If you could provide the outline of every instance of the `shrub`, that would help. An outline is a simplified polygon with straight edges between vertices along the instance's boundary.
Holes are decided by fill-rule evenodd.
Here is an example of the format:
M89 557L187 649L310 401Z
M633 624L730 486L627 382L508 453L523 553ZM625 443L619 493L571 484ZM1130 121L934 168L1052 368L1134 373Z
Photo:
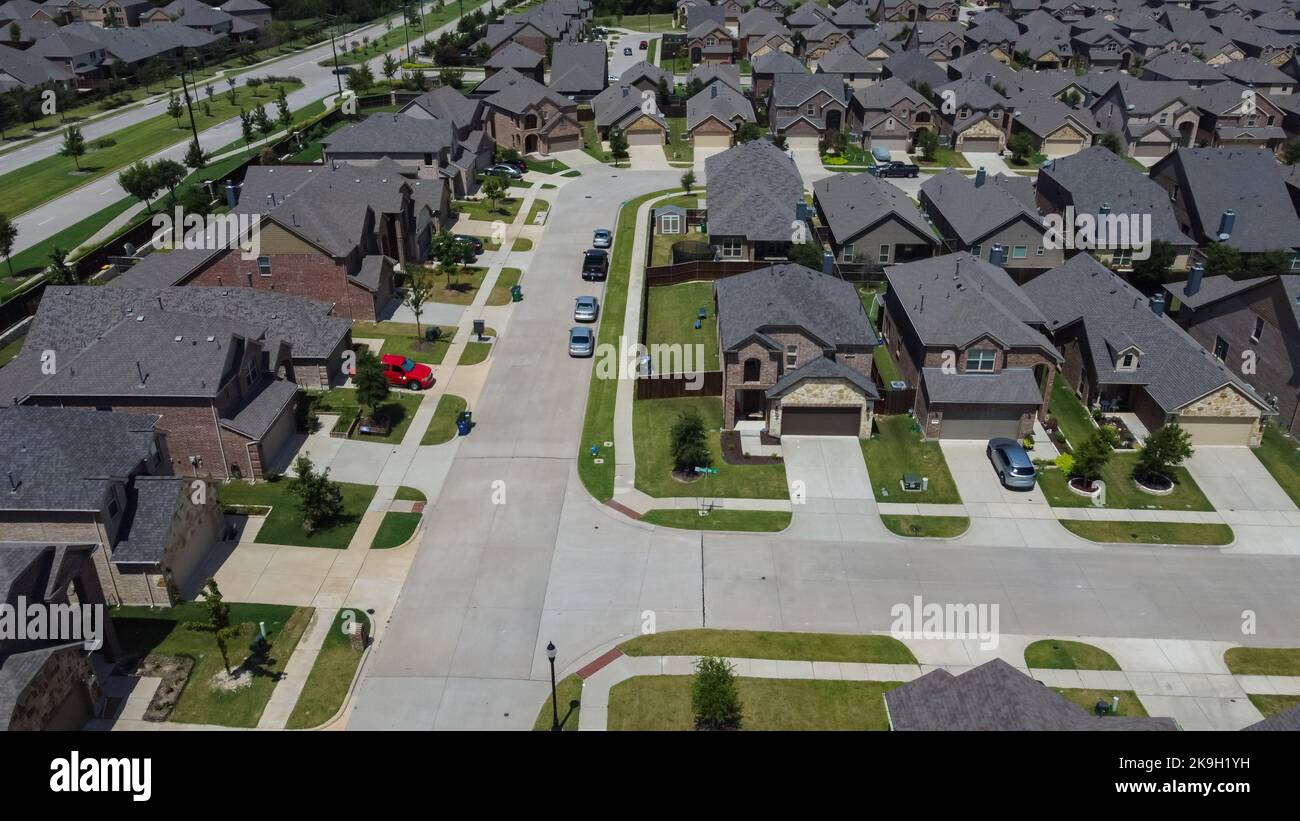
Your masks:
M1076 449L1073 455L1073 461L1071 477L1083 480L1090 485L1099 479L1102 472L1111 457L1112 449L1108 439L1103 432L1098 431Z
M712 463L712 455L707 443L707 435L703 419L697 412L690 410L680 414L670 430L670 444L675 470L680 472L693 471L695 467L709 467Z
M1072 472L1074 464L1074 460L1073 456L1067 453L1062 453L1056 458L1055 463L1056 467L1068 476Z
M692 684L692 708L697 729L708 730L720 730L739 729L742 718L742 710L733 667L723 659L715 657L702 657L698 662Z
M1171 479L1173 470L1182 464L1184 460L1193 454L1190 435L1176 423L1169 423L1162 426L1150 434L1138 456L1137 464L1135 468L1135 478L1157 476Z

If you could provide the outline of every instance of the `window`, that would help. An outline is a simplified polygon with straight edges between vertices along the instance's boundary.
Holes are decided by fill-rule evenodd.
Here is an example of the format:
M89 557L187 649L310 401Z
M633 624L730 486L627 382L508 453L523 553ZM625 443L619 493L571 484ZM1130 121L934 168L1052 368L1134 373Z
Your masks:
M1164 125L1168 124L1169 117L1168 113L1161 113L1159 116L1159 124Z
M1264 327L1264 320L1260 317L1256 317L1255 320L1254 329L1251 338L1252 342L1258 342L1261 338Z
M879 249L878 262L882 263L886 263L890 261L890 244L882 244Z
M265 256L260 256L258 259L258 267L260 276L265 277L271 276L271 263L269 257Z
M1123 354L1119 367L1123 370L1133 370L1135 363L1135 356L1132 352Z
M1035 246L1035 256L1043 256L1045 253L1045 248L1041 245Z
M972 256L976 258L980 258L981 252L981 246L977 244L970 246L969 252Z
M1014 259L1023 259L1027 257L1027 246L1023 245L1013 246L1012 257Z
M817 113L817 108L815 104L809 104L806 110L807 114L814 117Z
M1226 361L1229 351L1229 343L1221 337L1216 337L1214 349L1214 355L1222 361Z
M1113 250L1112 255L1112 265L1119 267L1128 267L1132 265L1133 257L1133 250L1130 248L1118 248Z
M994 370L996 359L996 351L991 349L973 349L967 352L967 358L966 371L974 371L991 372Z
M745 361L743 367L743 382L758 382L761 377L761 361L756 358L750 358Z
M851 242L843 246L842 251L842 257L845 262L854 262L854 252L855 254L854 246Z
M256 380L258 376L258 367L255 361L250 360L245 370L245 379L246 385L251 386Z
M661 217L661 233L666 234L676 234L681 233L681 229L680 224L681 220L680 215L674 214L671 214Z
M722 240L721 245L721 257L732 259L741 258L743 253L741 240L733 239Z
M786 346L785 363L787 367L793 367L797 361L797 354L798 350L797 345L790 344Z
M1295 271L1300 270L1300 254L1296 254L1291 257L1290 270Z
M118 514L120 508L116 496L110 498L108 506L108 511L110 518L115 518Z

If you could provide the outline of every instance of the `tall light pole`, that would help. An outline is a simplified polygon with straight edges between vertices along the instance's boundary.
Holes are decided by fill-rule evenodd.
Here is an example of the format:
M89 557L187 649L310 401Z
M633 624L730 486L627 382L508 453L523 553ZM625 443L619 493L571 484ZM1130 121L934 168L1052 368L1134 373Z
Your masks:
M339 95L342 96L342 91L341 78L338 69L339 69L338 56L335 41L335 28L331 23L330 30L330 39L334 62L334 68L333 72L335 76Z
M403 8L404 20L403 25L406 43L404 55L404 60L410 60L410 12L407 0L403 0Z
M558 701L556 685L555 668L555 662L557 654L556 646L552 642L548 642L546 649L547 656L550 666L552 696L553 716L553 720L552 731L562 731L558 716Z
M199 145L199 139L188 88L186 84L186 68L182 66L181 71L182 89L191 125L193 137L195 144Z

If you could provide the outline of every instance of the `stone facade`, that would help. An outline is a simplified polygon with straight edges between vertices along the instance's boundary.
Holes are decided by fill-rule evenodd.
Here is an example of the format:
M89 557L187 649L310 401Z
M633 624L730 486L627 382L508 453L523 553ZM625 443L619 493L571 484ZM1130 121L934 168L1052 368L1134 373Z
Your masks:
M99 695L98 687L90 662L79 647L71 646L56 651L47 658L41 669L17 698L9 723L9 731L78 730L93 716L93 706Z
M499 146L516 149L522 153L538 152L548 154L563 150L580 149L582 145L581 125L578 120L576 103L572 103L562 109L552 101L544 99L538 103L530 106L524 111L516 114L496 108L490 108L485 119L487 130Z
M873 417L873 403L861 389L846 380L840 379L808 379L801 382L798 387L776 401L770 403L768 414L768 431L770 435L779 437L781 433L781 421L783 409L790 407L860 407L862 411L858 436L865 438L870 437Z

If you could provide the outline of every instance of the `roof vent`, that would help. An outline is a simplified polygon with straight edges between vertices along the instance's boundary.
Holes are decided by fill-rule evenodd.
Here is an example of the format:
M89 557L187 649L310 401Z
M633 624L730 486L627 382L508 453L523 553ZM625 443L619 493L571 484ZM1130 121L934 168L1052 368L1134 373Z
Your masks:
M179 335L178 335L174 337L174 341L179 343L183 340L183 336Z
M214 342L215 340L215 336L208 336L206 341L209 342Z
M137 322L141 322L144 320L144 316L142 314L136 316L136 320Z

